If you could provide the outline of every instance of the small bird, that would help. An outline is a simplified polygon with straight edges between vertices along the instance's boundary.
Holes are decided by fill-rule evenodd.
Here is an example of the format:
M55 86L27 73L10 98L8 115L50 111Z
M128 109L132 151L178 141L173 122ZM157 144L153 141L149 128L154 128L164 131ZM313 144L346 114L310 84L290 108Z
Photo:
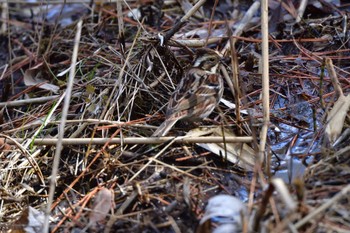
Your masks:
M194 119L202 119L208 117L217 105L222 97L224 88L222 76L216 72L221 59L221 57L218 52L210 49L197 49L195 59L191 68L185 72L184 76L171 96L167 108L165 120L152 135L155 137L165 136L178 120L189 118Z

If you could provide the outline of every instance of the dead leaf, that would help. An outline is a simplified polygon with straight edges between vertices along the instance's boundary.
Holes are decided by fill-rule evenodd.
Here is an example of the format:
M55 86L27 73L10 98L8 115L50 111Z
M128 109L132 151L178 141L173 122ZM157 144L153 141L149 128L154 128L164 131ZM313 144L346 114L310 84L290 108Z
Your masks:
M51 91L54 93L58 93L59 87L55 85L47 83L48 81L41 78L40 72L35 71L37 70L33 70L27 69L24 75L24 82L26 86L32 86L40 84L39 87L39 88Z
M0 152L3 151L7 151L11 150L11 146L10 145L6 143L4 138L0 138Z
M350 95L346 96L341 95L335 103L332 110L329 113L327 117L327 123L325 131L327 139L333 144L338 138L340 135L342 131L344 124L345 118L348 112L350 105Z
M339 81L332 60L326 57L325 62L330 77L336 93L339 97L335 103L332 110L329 113L327 117L325 133L327 140L333 144L333 145L339 137L342 131L344 124L345 119L347 115L350 105L350 95L346 96L344 95Z
M227 160L232 163L237 165L242 168L248 171L253 171L254 165L256 160L255 156L255 152L248 144L244 143L226 143L226 153L225 151L225 147L224 143L196 143L201 147L217 155L222 156L227 156ZM237 136L225 129L223 134L221 127L217 127L215 128L198 128L193 130L189 132L186 136L201 136L205 135L218 136L225 136L228 137Z

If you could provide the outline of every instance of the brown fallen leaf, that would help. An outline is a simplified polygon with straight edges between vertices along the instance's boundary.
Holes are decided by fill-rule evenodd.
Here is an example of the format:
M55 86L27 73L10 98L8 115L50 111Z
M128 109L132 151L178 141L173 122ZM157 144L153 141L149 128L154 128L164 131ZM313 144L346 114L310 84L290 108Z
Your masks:
M6 143L4 138L0 138L0 152L4 151L8 151L11 150L11 146L10 145Z

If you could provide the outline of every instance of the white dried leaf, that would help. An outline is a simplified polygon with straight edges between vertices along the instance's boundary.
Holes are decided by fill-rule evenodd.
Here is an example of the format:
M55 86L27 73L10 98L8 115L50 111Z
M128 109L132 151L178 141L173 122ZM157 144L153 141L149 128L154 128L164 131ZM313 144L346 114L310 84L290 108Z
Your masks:
M237 165L242 168L248 171L253 171L256 159L255 156L255 152L248 144L244 143L226 143L226 145L223 143L196 143L201 147L217 155L222 156L227 156L227 160L232 163ZM207 135L214 136L223 136L223 133L221 127L217 127L215 128L198 128L190 131L186 136L193 136L195 137ZM229 137L236 136L231 132L224 130L224 136Z
M329 113L327 117L327 123L325 131L327 139L333 144L338 138L340 135L342 131L344 124L345 118L348 112L350 105L350 95L346 96L341 95L335 103L332 110Z
M49 82L47 81L38 76L40 76L40 72L36 72L35 70L31 70L27 69L24 75L24 82L26 86L34 86L40 84L38 87L39 88L51 91L54 93L57 93L59 89L59 87L55 85L46 82Z

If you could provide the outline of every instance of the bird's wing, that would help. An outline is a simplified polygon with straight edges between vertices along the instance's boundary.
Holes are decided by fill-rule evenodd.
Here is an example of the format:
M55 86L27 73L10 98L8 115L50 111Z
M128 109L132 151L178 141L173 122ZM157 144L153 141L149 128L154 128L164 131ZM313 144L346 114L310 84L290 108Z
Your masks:
M169 102L167 110L167 118L180 119L194 115L204 118L197 113L207 106L212 110L222 95L222 89L223 82L221 78L216 74L209 74L202 70L194 68L192 68L184 79L182 79L177 89L173 94Z
M196 68L191 68L186 74L186 75L181 81L172 95L169 101L167 109L167 116L189 109L192 105L192 100L190 103L189 99L194 97L200 86L203 81L205 73L201 70Z

